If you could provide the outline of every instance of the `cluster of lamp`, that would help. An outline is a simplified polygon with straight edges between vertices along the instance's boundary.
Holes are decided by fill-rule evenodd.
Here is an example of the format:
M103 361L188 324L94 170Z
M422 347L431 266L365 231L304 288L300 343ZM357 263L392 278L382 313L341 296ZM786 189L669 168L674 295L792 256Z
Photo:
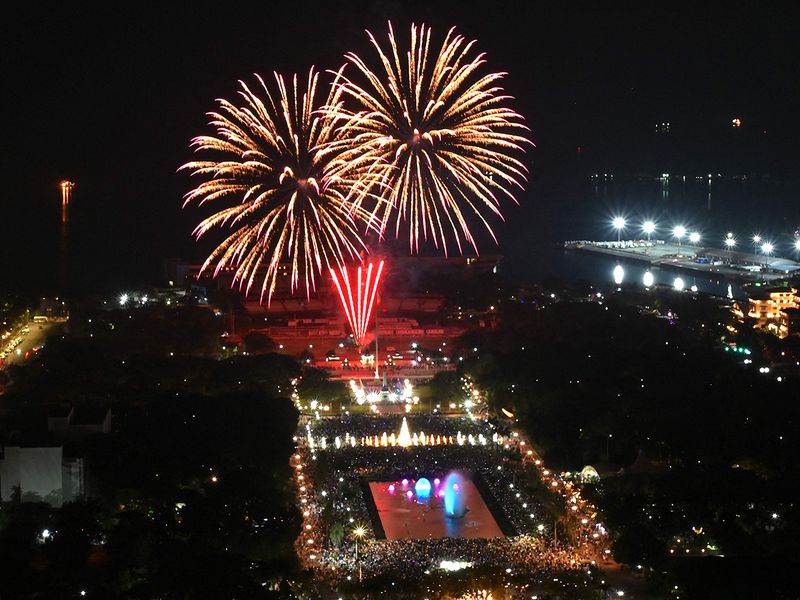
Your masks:
M699 243L701 236L699 232L693 232L689 233L686 227L682 225L678 225L673 228L672 234L679 242L688 235L689 241L694 244ZM612 227L617 230L618 236L618 242L621 241L621 231L625 228L627 223L625 218L617 216L612 219ZM651 220L646 220L641 224L641 229L647 236L647 240L650 241L651 235L655 232L657 227L655 222Z
M626 219L619 216L612 219L612 226L618 231L618 241L621 241L621 232L626 226ZM647 236L648 241L650 241L650 236L655 232L656 228L655 222L651 220L647 220L642 223L642 230Z
M379 435L357 437L347 433L344 438L335 435L332 443L325 437L315 437L309 432L307 436L308 447L313 450L327 450L332 446L336 449L359 446L380 448L407 448L413 446L468 445L472 446L487 445L489 440L481 434L475 436L471 434L464 435L459 431L455 436L426 434L424 432L409 434L407 438L402 430L400 435L383 433ZM505 441L504 437L495 433L491 441L497 445L504 445Z
M352 394L355 399L357 404L362 405L366 402L371 405L379 402L382 398L382 394L376 391L367 392L363 385L354 380L350 380L349 385ZM413 397L413 386L407 378L403 383L403 387L400 393L393 392L389 392L386 398L389 402L405 402L406 404L419 402L418 397Z
M773 253L775 249L775 245L768 241L764 241L760 235L753 235L752 240L755 252L758 253L759 248L764 255L769 255ZM738 244L732 232L728 232L724 241L726 246L730 251ZM800 252L800 239L795 241L795 249Z
M677 239L680 245L683 238L688 237L691 244L698 244L701 239L701 235L698 231L690 232L684 225L677 225L672 230L672 236ZM771 255L775 250L775 245L769 241L765 241L760 235L756 234L751 237L756 254L759 250L765 255ZM618 236L618 242L621 241L621 231L625 228L627 223L625 218L618 216L612 219L612 227L617 230ZM647 236L648 241L657 228L656 223L651 220L646 220L641 224L641 229ZM725 245L730 251L737 245L737 241L732 232L728 232L724 240ZM796 238L794 242L794 250L800 253L800 238Z
M537 470L542 481L554 492L559 494L567 501L569 510L575 518L580 518L580 524L594 530L591 536L592 543L599 543L604 545L608 537L608 533L604 526L595 520L598 513L595 506L581 496L580 489L575 487L571 481L565 481L545 467L544 463L530 447L526 448L526 443L517 431L513 431L510 439L518 445L524 462L532 462ZM544 531L544 526L540 524L536 527L540 534ZM603 553L607 555L610 551L606 548Z

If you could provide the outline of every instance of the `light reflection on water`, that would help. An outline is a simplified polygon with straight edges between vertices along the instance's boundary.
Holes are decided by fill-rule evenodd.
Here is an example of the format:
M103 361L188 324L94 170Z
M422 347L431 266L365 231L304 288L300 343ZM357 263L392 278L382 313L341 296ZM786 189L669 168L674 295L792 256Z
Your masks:
M775 241L786 257L794 257L792 234L800 225L800 185L756 180L740 181L713 179L710 189L707 176L700 180L689 178L685 182L671 178L668 184L655 179L645 181L615 177L613 181L592 182L584 178L534 181L519 206L506 210L507 223L496 231L502 243L498 250L504 256L500 271L513 282L540 283L555 279L566 283L585 282L604 287L614 286L612 274L617 258L565 251L562 243L566 240L616 240L616 233L611 226L612 216L625 216L626 226L623 237L645 237L640 230L642 222L651 219L658 225L653 239L670 239L668 234L675 225L684 225L690 231L698 231L709 246L722 247L727 232L733 232L743 245L756 232ZM677 276L683 277L687 288L696 285L699 291L725 297L730 283L734 297L743 298L743 292L738 282L664 266L651 269L656 285L672 285ZM634 282L643 286L642 278L648 267L645 263L623 262L626 283Z

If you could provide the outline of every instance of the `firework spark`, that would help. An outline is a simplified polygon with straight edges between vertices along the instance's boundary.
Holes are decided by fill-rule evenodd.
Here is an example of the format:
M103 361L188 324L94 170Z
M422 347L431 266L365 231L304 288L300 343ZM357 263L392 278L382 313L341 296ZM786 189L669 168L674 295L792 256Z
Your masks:
M211 253L203 265L203 271L214 264L215 277L223 268L233 270L235 284L249 292L257 278L261 278L261 300L270 300L275 290L282 262L289 264L292 293L303 282L307 295L316 287L316 276L325 266L342 266L347 258L356 258L365 247L359 230L361 225L372 227L371 215L348 198L365 198L359 192L364 184L357 169L336 170L337 154L325 150L339 140L340 131L333 126L333 118L320 113L315 103L318 75L312 67L304 88L299 89L296 74L288 83L282 75L275 73L276 91L271 91L259 75L257 92L240 81L241 107L220 98L218 111L209 113L216 134L196 137L191 143L195 151L212 154L210 159L190 162L181 166L204 180L186 195L184 206L191 203L215 205L215 212L200 222L193 233L198 239L217 227L226 229L230 233ZM342 88L333 86L325 102L325 106L338 106Z
M366 335L371 318L378 289L385 261L381 260L378 264L376 273L373 278L373 263L369 262L365 272L360 265L357 269L355 276L356 281L352 282L347 268L343 266L339 268L339 274L331 267L330 273L339 294L340 300L346 316L351 327L356 344L360 347Z
M474 41L468 42L451 28L438 52L431 50L431 28L412 26L409 51L402 57L389 22L389 51L385 51L371 33L367 32L382 65L374 72L363 59L351 52L345 58L356 69L353 75L339 73L336 84L345 101L327 105L325 112L337 121L343 136L331 144L342 151L340 166L342 172L355 168L370 182L383 201L368 209L379 220L382 233L394 217L396 238L403 224L408 224L411 252L419 252L420 239L430 239L447 254L449 239L462 251L462 239L478 250L468 221L476 217L495 238L487 218L493 214L502 219L499 202L504 196L516 202L514 190L522 190L527 171L520 158L529 142L522 116L506 105L511 98L497 85L506 73L480 74L485 55L472 53Z

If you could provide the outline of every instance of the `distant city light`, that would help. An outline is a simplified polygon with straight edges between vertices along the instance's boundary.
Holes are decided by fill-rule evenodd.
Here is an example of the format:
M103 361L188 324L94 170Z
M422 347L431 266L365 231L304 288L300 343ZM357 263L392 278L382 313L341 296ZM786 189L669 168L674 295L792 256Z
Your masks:
M733 118L732 121L732 126L733 128L737 128L741 127L742 122L740 118Z
M119 300L120 306L124 307L127 303L129 299L129 297L127 293L123 293L119 298Z
M685 285L685 284L684 280L680 277L676 277L674 281L674 289L678 291L682 291L684 289Z

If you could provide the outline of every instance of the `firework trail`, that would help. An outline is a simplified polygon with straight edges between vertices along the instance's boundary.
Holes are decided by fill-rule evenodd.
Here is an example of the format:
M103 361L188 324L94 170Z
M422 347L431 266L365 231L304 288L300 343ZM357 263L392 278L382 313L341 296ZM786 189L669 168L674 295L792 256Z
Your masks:
M371 319L385 261L380 260L373 277L373 270L374 264L369 262L365 271L360 265L352 276L346 267L339 268L338 272L331 267L330 271L331 276L339 295L340 301L352 331L357 346L361 347L365 338Z

